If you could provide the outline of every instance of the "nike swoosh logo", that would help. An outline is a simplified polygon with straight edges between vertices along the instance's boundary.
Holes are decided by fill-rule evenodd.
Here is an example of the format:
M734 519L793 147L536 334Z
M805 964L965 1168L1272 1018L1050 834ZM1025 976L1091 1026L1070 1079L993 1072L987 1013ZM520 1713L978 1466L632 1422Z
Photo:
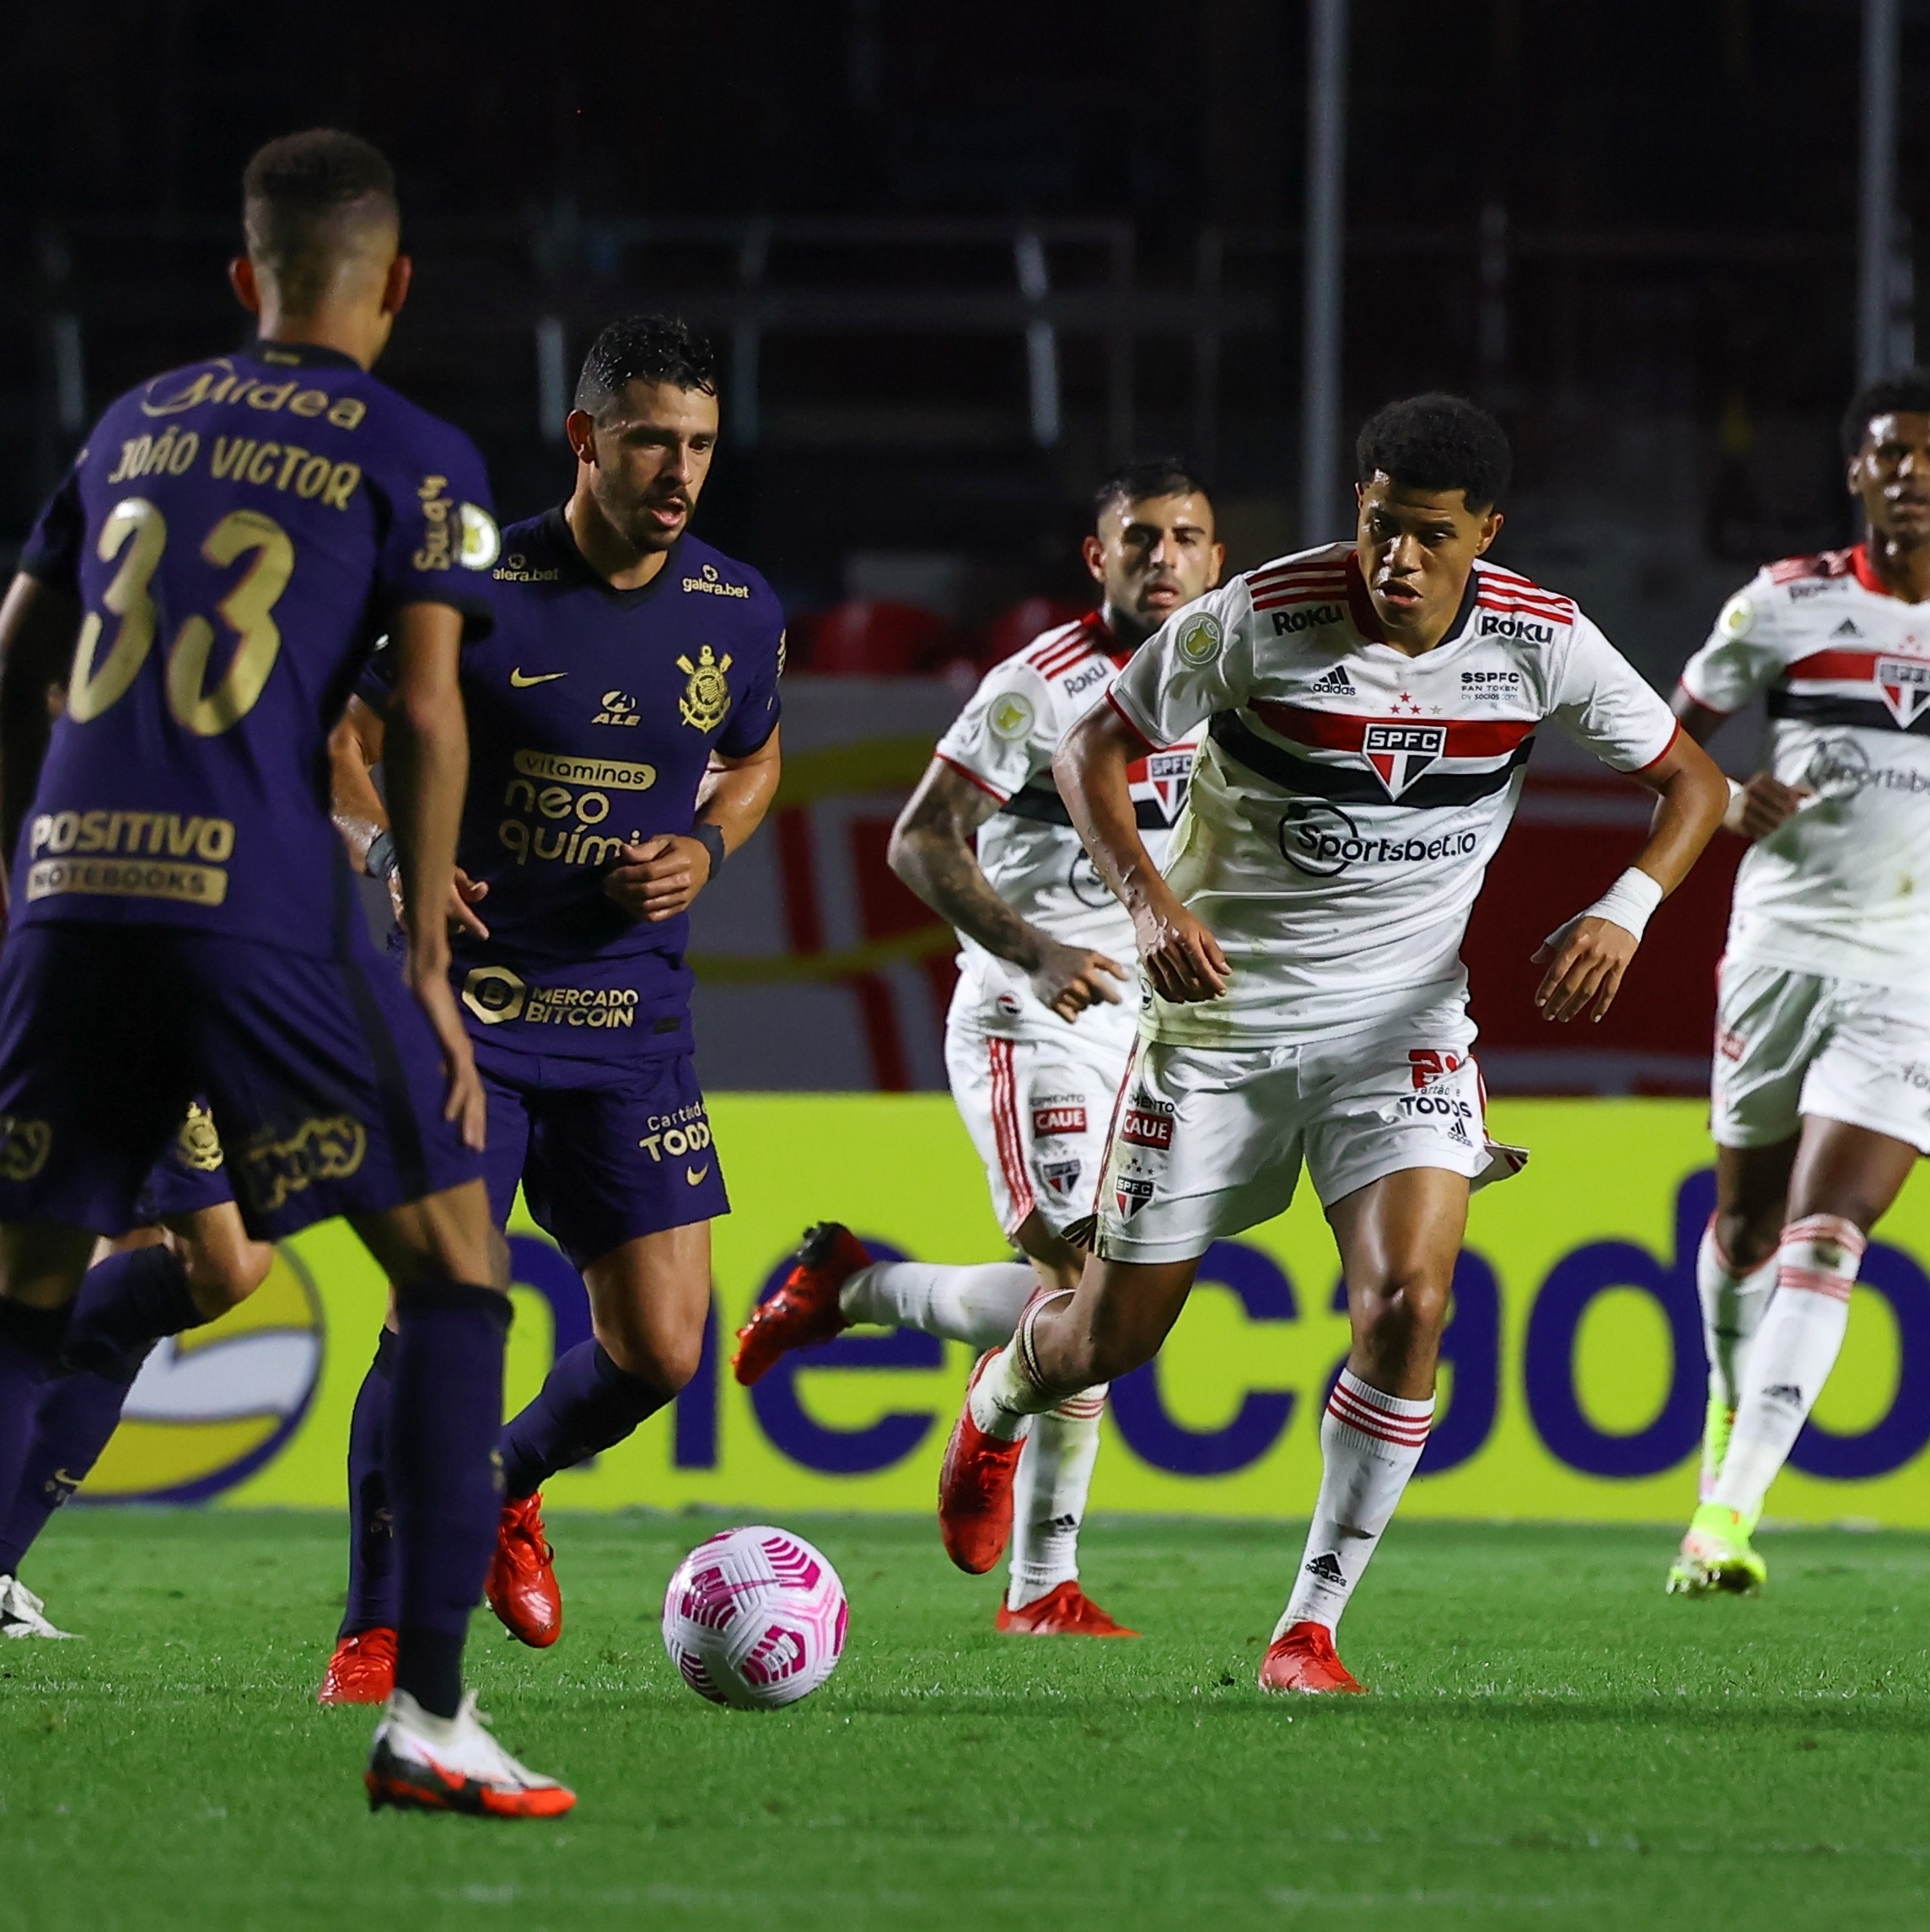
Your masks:
M531 675L522 673L519 669L512 669L509 681L513 688L527 688L552 681L567 675L567 671Z
M685 1176L687 1184L693 1187L699 1185L707 1178L710 1171L707 1164L702 1167L694 1170L686 1168Z

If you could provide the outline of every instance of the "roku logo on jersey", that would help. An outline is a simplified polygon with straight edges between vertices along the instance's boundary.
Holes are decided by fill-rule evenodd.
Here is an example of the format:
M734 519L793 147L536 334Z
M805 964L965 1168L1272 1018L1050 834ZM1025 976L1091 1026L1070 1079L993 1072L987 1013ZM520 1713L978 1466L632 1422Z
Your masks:
M1554 643L1556 633L1555 627L1550 624L1534 622L1512 615L1486 615L1479 624L1479 636L1502 636L1514 640L1546 645Z
M1277 636L1295 633L1340 622L1345 613L1342 606L1335 604L1309 606L1273 612L1271 619L1273 632Z

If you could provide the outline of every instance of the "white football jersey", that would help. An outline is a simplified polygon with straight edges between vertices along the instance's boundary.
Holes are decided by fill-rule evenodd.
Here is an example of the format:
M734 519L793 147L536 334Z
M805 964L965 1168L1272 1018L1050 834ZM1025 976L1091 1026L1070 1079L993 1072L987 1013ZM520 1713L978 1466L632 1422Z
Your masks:
M1752 845L1740 864L1733 901L1728 952L1739 959L1808 972L1930 991L1930 604L1906 604L1884 589L1862 547L1770 564L1723 607L1710 638L1684 669L1683 688L1701 705L1730 713L1764 692L1769 718L1766 767L1779 779L1816 794L1775 834Z
M1233 970L1228 991L1212 1002L1170 1005L1147 992L1144 1025L1151 1038L1207 1047L1300 1043L1370 1027L1465 993L1459 944L1486 869L1513 815L1536 727L1548 719L1621 771L1642 769L1665 754L1677 730L1667 706L1572 602L1500 568L1478 562L1448 634L1434 650L1411 658L1384 642L1350 544L1332 544L1269 564L1177 612L1114 681L1109 700L1148 744L1179 740L1207 725L1185 809L1164 869L1170 885L1216 936ZM1572 888L1578 910L1611 882L1578 876Z
M1129 659L1096 612L1076 622L1053 628L990 670L937 747L937 755L999 801L1002 809L981 826L978 836L978 862L993 889L1022 918L1063 944L1101 951L1130 969L1137 956L1132 921L1087 856L1051 777L1051 758L1063 735L1101 699L1117 668ZM1196 753L1189 732L1180 741L1133 762L1129 773L1141 833L1156 864L1164 864L1169 830L1180 812ZM1024 972L960 934L961 969L988 1022L1039 1007Z

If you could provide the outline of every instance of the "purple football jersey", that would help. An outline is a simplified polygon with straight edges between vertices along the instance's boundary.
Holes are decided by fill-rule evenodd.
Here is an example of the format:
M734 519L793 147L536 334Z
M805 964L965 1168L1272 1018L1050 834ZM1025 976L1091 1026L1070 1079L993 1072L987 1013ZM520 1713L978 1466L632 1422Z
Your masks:
M469 637L486 635L492 614L485 584L499 549L481 459L464 434L411 404L344 356L314 347L267 343L160 376L110 406L30 537L20 568L79 598L84 611L63 715L56 724L15 864L12 903L17 923L75 919L188 927L346 957L356 906L342 846L331 823L325 741L379 633L401 605L430 601L462 610Z
M691 831L711 752L746 756L766 742L778 722L784 618L777 598L757 572L686 534L648 586L616 589L584 562L560 510L507 529L492 583L496 627L487 642L465 651L461 672L472 761L457 859L490 892L477 908L492 937L454 936L453 979L473 1035L498 1048L549 1056L623 1058L690 1050L688 916L651 924L625 913L602 891L623 842ZM386 699L385 652L372 661L358 689L379 709Z

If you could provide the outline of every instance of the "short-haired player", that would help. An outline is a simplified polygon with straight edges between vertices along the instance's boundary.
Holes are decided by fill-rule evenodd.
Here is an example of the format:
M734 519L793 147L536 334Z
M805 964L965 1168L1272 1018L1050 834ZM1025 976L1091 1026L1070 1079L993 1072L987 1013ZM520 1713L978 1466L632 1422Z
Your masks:
M946 735L895 828L890 860L900 876L960 933L962 971L945 1025L950 1090L984 1164L998 1224L1024 1260L970 1266L875 1262L847 1228L832 1222L810 1231L790 1276L740 1330L737 1379L753 1383L787 1349L824 1342L854 1322L910 1326L985 1350L1007 1339L1034 1293L1077 1285L1105 1130L1137 1030L1132 921L1088 859L1052 778L1051 756L1069 727L1100 702L1114 675L1175 611L1217 584L1223 561L1206 483L1179 459L1153 457L1121 467L1099 487L1083 557L1101 596L1096 611L1047 631L989 672ZM1019 1468L1009 1584L996 1619L1000 1631L1023 1634L1129 1636L1078 1585L1078 1549L1106 1391L1102 1385L1072 1392L1032 1425ZM1189 741L1138 758L1126 773L1137 822L1157 864L1183 804L1195 750Z
M567 503L508 530L491 581L495 631L465 653L460 680L470 731L468 794L457 847L451 979L489 1098L491 1131L484 1162L493 1220L506 1223L520 1182L531 1212L584 1278L593 1333L557 1356L539 1393L502 1431L504 1504L486 1595L503 1624L524 1644L546 1648L560 1635L563 1607L540 1506L548 1476L613 1447L675 1397L698 1368L711 1301L711 1220L729 1211L720 1160L692 1062L689 907L761 821L777 787L782 611L761 575L689 533L718 438L718 380L711 345L679 322L642 315L610 323L590 345L566 428L576 462ZM392 1341L385 1332L358 1397L350 1440L351 1581L345 1616L320 1695L323 1703L366 1701L384 1691L396 1613L383 1488ZM394 880L392 842L368 772L385 756L384 719L394 711L384 651L368 670L335 742L337 821L368 871Z
M1725 782L1657 697L1571 601L1483 560L1500 530L1509 451L1500 427L1470 403L1437 395L1388 405L1359 435L1356 535L1255 570L1172 616L1064 741L1054 762L1062 793L1099 869L1132 914L1148 1000L1099 1192L1096 1246L1076 1289L1034 1304L1011 1343L980 1364L946 1454L939 1507L949 1548L983 1553L1009 1533L1012 1474L1030 1419L1075 1391L1149 1360L1177 1317L1210 1243L1270 1219L1288 1206L1304 1161L1339 1246L1354 1340L1321 1419L1323 1477L1299 1574L1260 1672L1267 1691L1356 1691L1332 1632L1423 1451L1433 1418L1437 1355L1471 1188L1519 1165L1486 1139L1459 945L1484 872L1513 813L1534 732L1549 721L1659 796L1654 830L1609 892L1550 938L1538 1004L1552 1020L1602 1014L1615 996L1652 910L1683 878L1723 815ZM1185 821L1162 877L1140 838L1126 774L1134 758L1204 729Z
M491 621L477 579L497 553L486 476L471 444L371 377L411 281L389 164L363 141L326 129L272 141L250 160L242 186L246 250L230 273L261 330L254 345L159 376L111 404L38 525L0 628L0 658L51 610L78 632L63 712L53 726L16 864L0 975L0 1494L16 1493L38 1397L56 1366L94 1243L137 1224L142 1187L199 1093L223 1136L248 1234L265 1242L345 1214L396 1285L400 1313L390 1480L401 1582L395 1689L374 1739L365 1782L371 1802L528 1817L567 1811L573 1795L518 1764L492 1737L462 1687L463 1642L495 1539L495 1450L509 1305L480 1171L486 1101L448 982L444 923L466 757L458 657ZM323 785L327 738L373 641L385 627L398 662L390 781L398 849L413 912L403 974L378 955L363 925Z
M1710 1377L1699 1504L1668 1578L1670 1593L1756 1592L1767 1569L1750 1541L1766 1494L1836 1363L1864 1246L1930 1141L1930 901L1922 889L1930 820L1930 369L1909 369L1869 384L1849 404L1841 427L1847 487L1863 516L1863 536L1850 548L1771 563L1723 606L1708 640L1685 666L1675 706L1686 733L1705 743L1734 712L1762 695L1769 718L1761 769L1735 793L1728 822L1752 842L1738 873L1720 982L1711 1100L1718 1197L1696 1261Z

